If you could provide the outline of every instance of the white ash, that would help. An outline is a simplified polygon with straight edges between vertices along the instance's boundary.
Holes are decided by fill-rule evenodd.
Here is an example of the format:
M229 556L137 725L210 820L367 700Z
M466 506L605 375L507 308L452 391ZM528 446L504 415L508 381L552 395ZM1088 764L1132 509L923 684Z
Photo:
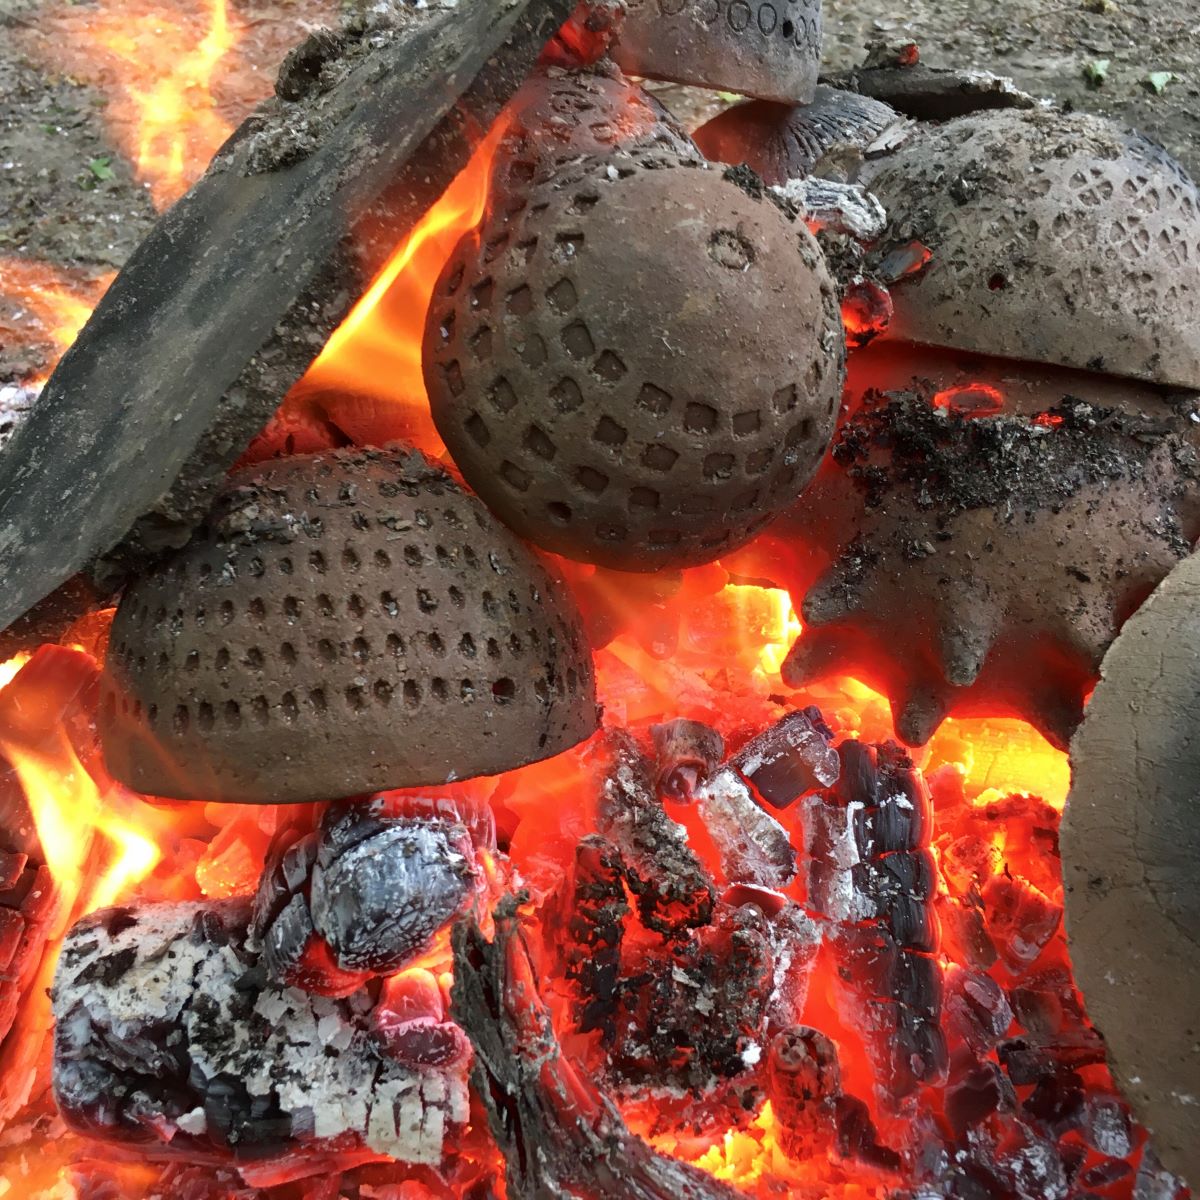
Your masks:
M11 441L17 430L30 414L41 392L41 385L10 384L0 385L0 452Z
M772 988L766 1014L770 1029L785 1027L799 1022L805 1009L812 970L823 938L823 926L799 905L789 901L785 908L767 924L773 950Z
M818 793L802 800L807 857L810 865L809 902L814 910L835 923L849 923L873 919L877 916L874 904L855 887L852 870L861 860L855 833L856 815L864 806L856 801L844 806L829 802Z
M881 202L861 185L811 177L793 180L770 189L782 200L798 209L801 216L808 224L817 226L823 231L845 235L863 243L875 242L884 232L887 225L887 216Z
M696 791L696 802L721 857L723 874L731 882L751 883L770 889L783 888L796 873L796 857L788 835L782 825L757 804L743 780L733 768L723 767Z
M183 1158L238 1146L289 1152L302 1145L350 1136L379 1156L414 1164L439 1164L448 1131L468 1120L466 1067L413 1069L386 1057L370 1032L371 998L362 991L339 1001L269 984L246 940L249 906L237 900L222 904L171 904L101 912L75 926L65 940L52 992L56 1022L54 1085L60 1109L69 1122L118 1139L146 1140L148 1125L172 1144L161 1151Z

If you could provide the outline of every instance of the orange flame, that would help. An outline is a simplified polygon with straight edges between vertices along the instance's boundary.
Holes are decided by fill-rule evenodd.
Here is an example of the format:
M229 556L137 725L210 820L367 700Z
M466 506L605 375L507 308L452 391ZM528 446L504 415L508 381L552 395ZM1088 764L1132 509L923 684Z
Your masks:
M113 271L89 280L78 273L65 272L41 263L15 258L0 258L0 339L6 348L27 347L43 347L49 358L48 370L70 345L115 276Z
M216 68L238 42L238 33L230 21L226 0L203 0L193 14L150 0L111 0L89 15L76 47L96 56L117 76L117 97L109 118L127 156L136 163L138 180L148 186L155 206L161 210L173 203L193 183L231 131L231 124L217 113L212 88Z
M54 730L47 748L36 753L0 739L0 748L11 763L23 787L32 812L42 848L65 903L79 916L110 905L153 870L161 856L155 844L109 807L107 801L77 757L63 729ZM88 870L93 855L92 846L96 834L107 839L113 848L113 861L96 879L88 881Z
M287 405L315 401L326 417L357 444L375 444L402 437L435 458L445 455L445 449L430 416L422 369L422 344L426 319L437 278L463 235L480 224L487 211L491 163L504 130L498 121L451 185L389 258L368 289L289 396Z
M115 786L103 791L79 758L64 722L65 702L50 691L97 670L89 657L78 651L56 651L75 659L62 668L54 661L30 661L22 668L19 657L0 666L0 678L17 668L9 687L17 690L9 711L18 713L0 721L0 754L10 762L25 792L45 860L55 880L62 909L74 919L112 903L151 872L162 856L155 843L141 831L146 822L135 820L134 811L148 806ZM109 846L101 857L93 848L96 837L106 840ZM105 861L99 872L93 870L98 857ZM25 670L34 676L26 685ZM28 725L22 718L35 717ZM50 716L49 727L41 723Z

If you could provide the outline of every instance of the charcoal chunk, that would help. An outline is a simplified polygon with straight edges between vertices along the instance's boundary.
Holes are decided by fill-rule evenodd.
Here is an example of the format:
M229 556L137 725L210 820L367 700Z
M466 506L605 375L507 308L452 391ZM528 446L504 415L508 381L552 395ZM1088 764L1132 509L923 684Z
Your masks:
M724 757L725 747L723 739L718 731L700 722L681 718L651 727L651 733L655 749L655 790L660 797L680 801L691 801L700 785L706 782Z
M786 808L815 787L830 787L838 781L842 763L832 745L832 734L817 708L811 707L787 715L770 728L747 743L731 760L731 764L752 786L755 795L776 809Z
M832 1142L837 1128L838 1104L842 1097L841 1073L836 1046L825 1034L806 1026L796 1026L779 1032L772 1040L768 1054L768 1091L773 1111L781 1128L781 1144L786 1154L793 1159L804 1160L824 1152Z
M435 822L401 820L388 822L373 834L336 854L326 854L324 845L312 873L310 903L313 925L328 943L338 966L345 970L390 974L427 947L434 934L451 920L471 896L474 882L471 847L464 829Z
M731 882L746 882L773 889L783 888L796 874L796 854L786 830L755 802L747 786L736 772L724 767L698 791L696 798L709 833L720 854L723 874Z

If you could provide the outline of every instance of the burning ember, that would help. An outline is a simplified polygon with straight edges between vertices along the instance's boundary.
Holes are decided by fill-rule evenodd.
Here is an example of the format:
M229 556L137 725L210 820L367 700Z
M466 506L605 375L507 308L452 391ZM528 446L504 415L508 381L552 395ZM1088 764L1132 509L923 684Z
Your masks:
M1072 778L1066 746L1119 622L1200 535L1191 403L1072 362L1015 361L910 342L892 319L940 267L936 229L890 228L856 177L912 134L889 105L815 89L821 12L771 1L757 13L765 50L730 5L719 80L678 5L668 26L681 51L633 44L646 10L622 33L616 4L583 5L493 124L449 119L436 136L470 145L456 178L400 239L368 204L344 245L390 247L382 267L247 448L189 539L167 537L94 609L0 665L0 1197L58 1200L419 1200L435 1197L843 1197L861 1200L1186 1200L1117 1087L1071 971L1058 832ZM67 34L85 30L114 100L113 125L160 208L176 199L231 130L222 104L245 21L218 0L192 14L98 7L53 15ZM621 63L758 95L699 139L711 156L750 146L782 183L707 162L671 116L600 54L622 35ZM354 74L338 58L404 44L425 17L314 35L289 57L286 91L332 96ZM66 301L53 275L20 263L5 276L21 335L64 348L108 281ZM1094 556L1096 578L1024 567L1045 528L1073 553L1134 500L1156 529L1124 521ZM1013 597L1028 576L1058 597L1049 638ZM320 147L321 130L261 173L285 178ZM161 79L142 39L150 28L178 70Z

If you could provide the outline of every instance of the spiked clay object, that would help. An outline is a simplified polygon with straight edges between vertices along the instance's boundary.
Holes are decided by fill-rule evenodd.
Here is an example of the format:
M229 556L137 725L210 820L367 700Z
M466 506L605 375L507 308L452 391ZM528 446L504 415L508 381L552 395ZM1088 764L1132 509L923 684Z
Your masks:
M936 396L920 387L908 392L872 393L840 428L830 454L798 505L765 534L764 548L781 556L766 571L790 589L806 628L783 666L784 682L797 687L831 671L856 673L890 695L899 736L913 746L925 743L948 714L1005 710L1028 720L1062 748L1077 725L1104 653L1123 621L1200 536L1200 473L1192 396L1169 403L1156 392L1113 380L1060 371L998 413L971 416L970 399L993 395L990 384Z
M182 798L265 803L314 801L495 773L559 753L593 732L597 718L590 654L571 597L524 546L446 475L415 452L348 451L282 460L233 474L204 533L128 588L114 621L105 675L100 727L109 768L116 777L141 792Z
M1161 150L1094 117L990 111L918 131L896 153L866 166L891 222L874 261L891 286L896 315L884 337L850 359L848 414L811 490L771 534L807 629L783 669L792 684L850 666L891 695L900 736L914 745L926 742L946 714L1003 708L1026 717L1061 746L1077 723L1105 650L1124 621L1200 534L1195 459L1195 392L1173 394L1161 384L1197 382L1200 216L1194 184Z
M707 562L747 540L796 498L829 443L842 383L843 338L835 291L815 242L802 223L792 223L772 201L694 160L645 155L611 157L577 165L531 191L520 211L465 237L435 287L423 354L434 421L466 480L505 522L530 541L567 556L623 570L648 571Z

